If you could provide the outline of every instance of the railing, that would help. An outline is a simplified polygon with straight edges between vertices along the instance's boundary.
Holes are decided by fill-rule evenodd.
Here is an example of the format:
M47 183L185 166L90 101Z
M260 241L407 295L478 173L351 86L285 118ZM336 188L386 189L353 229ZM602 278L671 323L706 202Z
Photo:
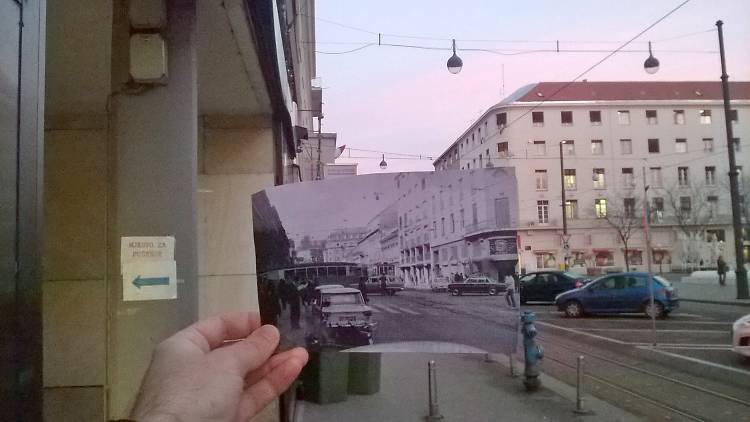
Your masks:
M486 220L475 223L469 224L465 226L465 231L467 234L486 230L493 230L502 228L499 225L496 220Z

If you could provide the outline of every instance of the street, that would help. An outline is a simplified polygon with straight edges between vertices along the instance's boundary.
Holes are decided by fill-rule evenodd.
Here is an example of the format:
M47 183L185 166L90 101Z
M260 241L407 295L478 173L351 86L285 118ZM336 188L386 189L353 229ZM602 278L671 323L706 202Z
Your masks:
M577 356L585 356L585 392L649 420L684 420L750 421L750 360L742 359L730 350L730 330L732 322L750 311L748 307L682 302L679 309L667 318L656 321L656 338L651 329L651 320L640 314L607 316L593 316L577 319L567 318L552 305L529 305L522 308L537 315L538 341L544 348L543 373L575 386ZM375 344L408 341L444 341L469 345L491 352L507 354L513 343L517 311L507 308L503 296L467 295L454 297L447 294L427 291L403 291L394 296L369 295L370 303L378 326L375 336ZM523 368L521 345L517 349L518 367Z

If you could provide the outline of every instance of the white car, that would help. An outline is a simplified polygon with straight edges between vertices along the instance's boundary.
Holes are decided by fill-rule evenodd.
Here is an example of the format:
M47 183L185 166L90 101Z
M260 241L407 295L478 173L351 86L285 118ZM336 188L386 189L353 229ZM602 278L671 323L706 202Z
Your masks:
M737 320L733 325L732 332L733 341L732 339L732 350L736 353L749 357L750 357L750 314L749 314Z

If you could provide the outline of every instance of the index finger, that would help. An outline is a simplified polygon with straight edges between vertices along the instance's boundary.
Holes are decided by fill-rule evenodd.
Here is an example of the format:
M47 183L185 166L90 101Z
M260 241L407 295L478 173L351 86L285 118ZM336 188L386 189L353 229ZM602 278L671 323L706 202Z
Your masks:
M224 341L229 340L244 339L261 326L260 317L257 312L232 312L218 315L199 321L192 325L177 333L175 337L185 337L197 345L203 352L208 352L222 345Z

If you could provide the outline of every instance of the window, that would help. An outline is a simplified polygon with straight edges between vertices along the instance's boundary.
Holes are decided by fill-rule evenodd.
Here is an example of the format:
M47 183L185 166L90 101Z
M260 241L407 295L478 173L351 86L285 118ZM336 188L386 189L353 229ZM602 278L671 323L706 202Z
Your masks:
M563 154L566 155L574 155L575 153L575 144L573 140L564 140L563 142L562 140L563 146Z
M561 111L561 122L563 126L571 126L573 123L573 116L572 111Z
M537 203L538 223L549 223L549 201L545 200L538 200Z
M657 120L657 111L655 110L646 110L646 114L647 124L650 125L655 125L658 123Z
M548 189L548 185L547 170L535 170L536 190L541 191L545 191Z
M704 151L707 152L713 152L714 148L714 143L713 138L703 138Z
M591 125L601 125L602 120L601 119L601 111L589 111L589 114Z
M464 209L460 209L460 217L459 223L461 228L464 228L465 226L465 214Z
M532 112L532 122L534 126L543 126L544 124L544 113L540 111L541 112Z
M477 205L476 203L472 203L472 224L476 225L478 221L478 210Z
M478 137L480 140L480 144L482 143L484 138L483 139L481 128L480 126L478 129Z
M675 142L675 152L678 153L687 153L688 150L687 145L687 140L683 138L677 138Z
M437 235L437 230L436 221L433 221L432 229L433 233L433 237L434 239Z
M566 200L565 205L565 209L566 217L569 219L577 219L578 217L578 201L576 200Z
M472 145L476 144L475 143L475 136L473 132L471 136Z
M556 268L557 265L555 256L551 253L546 252L542 253L536 253L537 264L537 268Z
M605 187L605 169L601 168L594 168L593 171L593 185L594 189L604 189Z
M621 169L622 179L622 184L624 188L633 188L635 185L634 172L633 168L623 168Z
M709 166L705 167L705 184L708 186L714 186L716 181L716 168L713 166Z
M497 145L498 152L500 157L507 157L508 155L508 142L499 142Z
M689 171L688 167L678 167L678 184L679 186L684 187L689 186Z
M620 142L620 148L621 154L626 155L628 155L632 154L632 143L631 139L621 139Z
M623 201L623 206L624 214L626 218L634 218L636 214L635 213L635 198L624 198Z
M483 168L483 157L481 153L479 156L479 168Z
M738 112L736 109L732 109L731 111L730 109L730 121L734 122L738 122Z
M628 261L630 265L643 265L643 254L641 250L628 250ZM642 278L628 277L628 280L633 284L629 284L629 287L638 287L638 284L642 285L642 287L646 287L645 279Z
M735 152L740 152L741 148L741 145L740 138L733 138L732 142L734 147Z
M649 153L658 153L660 152L659 139L658 139L650 138L652 139L648 139L648 149Z
M597 251L595 255L595 266L599 267L610 266L614 266L614 256L612 252L608 251ZM614 288L614 278L604 280L597 285L597 288Z
M664 199L660 197L654 197L652 200L652 205L651 216L654 222L662 222L664 214Z
M564 169L564 186L566 190L575 190L577 186L576 179L576 169Z
M442 236L445 236L446 233L445 228L445 217L441 218L441 232Z
M623 125L629 125L630 123L630 115L629 111L622 111L622 110L617 112L618 120L618 124Z
M681 214L683 218L688 218L690 217L691 209L691 198L689 197L680 197L679 200L679 206L680 214Z
M595 214L597 218L605 218L607 214L607 200L603 198L600 198L595 200Z
M650 173L650 182L651 186L656 187L661 187L663 183L662 175L662 171L661 167L652 167L649 169Z
M707 200L709 215L712 219L713 218L718 216L718 197L716 196L709 196L708 195Z
M544 141L534 141L533 143L534 147L534 151L535 155L542 156L546 155L546 142Z
M674 110L673 113L674 124L677 125L684 125L685 123L685 114L684 110Z
M604 151L603 150L603 141L601 140L592 140L591 143L591 151L592 155L603 155Z
M710 230L706 230L706 240L710 242L711 242L715 239L717 242L720 241L724 242L726 241L725 230L719 229L714 229Z
M507 124L507 114L504 112L500 113L497 113L496 116L496 120L497 126L506 126Z
M711 124L711 110L703 109L699 111L699 118L700 124Z
M455 233L456 228L454 214L452 213L451 212L450 217L451 233Z

